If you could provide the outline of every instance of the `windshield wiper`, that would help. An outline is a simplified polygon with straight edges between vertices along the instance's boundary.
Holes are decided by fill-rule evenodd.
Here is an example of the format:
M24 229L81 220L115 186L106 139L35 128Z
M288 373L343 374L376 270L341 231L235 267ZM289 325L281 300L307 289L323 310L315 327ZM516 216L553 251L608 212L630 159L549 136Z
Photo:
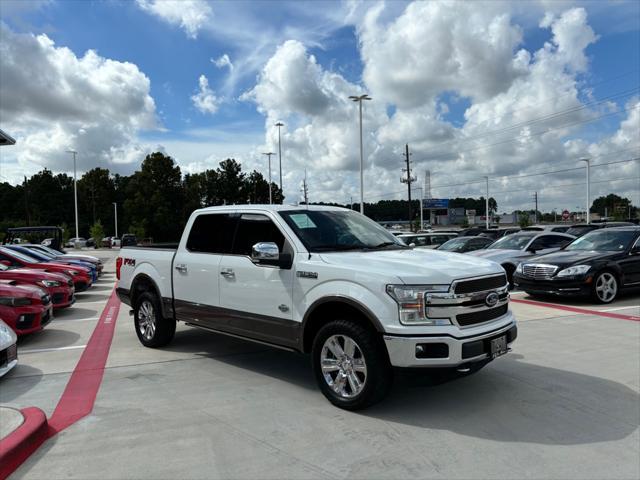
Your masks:
M405 249L410 248L408 245L404 245L394 242L386 241L388 242L383 242L375 246L371 247L367 247L365 248L369 250L385 248L387 247L394 246Z

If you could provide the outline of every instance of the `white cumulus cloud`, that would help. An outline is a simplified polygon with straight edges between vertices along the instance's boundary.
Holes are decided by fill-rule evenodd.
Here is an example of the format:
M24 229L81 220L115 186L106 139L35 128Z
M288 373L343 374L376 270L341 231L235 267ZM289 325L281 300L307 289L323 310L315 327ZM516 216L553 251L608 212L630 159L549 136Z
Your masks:
M172 25L176 25L184 29L188 36L195 39L201 29L205 27L211 20L213 16L213 12L208 2L204 0L136 0L141 9L154 15Z
M195 107L203 114L214 114L218 109L220 100L216 96L212 89L209 86L208 78L204 75L199 76L199 88L198 92L190 97Z

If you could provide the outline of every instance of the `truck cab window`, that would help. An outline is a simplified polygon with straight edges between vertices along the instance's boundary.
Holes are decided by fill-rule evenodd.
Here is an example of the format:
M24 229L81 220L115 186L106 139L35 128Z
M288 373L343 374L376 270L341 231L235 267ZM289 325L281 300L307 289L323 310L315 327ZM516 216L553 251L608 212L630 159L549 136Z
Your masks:
M281 252L284 250L285 243L285 239L282 233L268 216L257 214L243 214L239 220L232 251L233 254L250 256L253 245L260 242L271 242L276 243Z
M236 221L230 214L202 214L196 218L191 229L187 242L187 249L192 252L204 253L227 254L231 252L231 248Z

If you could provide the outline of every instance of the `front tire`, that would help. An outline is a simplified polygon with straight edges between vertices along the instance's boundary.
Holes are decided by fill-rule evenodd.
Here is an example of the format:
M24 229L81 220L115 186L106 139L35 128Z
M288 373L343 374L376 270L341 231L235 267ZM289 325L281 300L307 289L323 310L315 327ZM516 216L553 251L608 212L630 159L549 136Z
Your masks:
M134 311L134 322L136 333L141 343L145 346L151 348L156 348L164 346L170 343L174 336L176 327L176 320L163 318L160 302L157 296L150 292L143 292L136 300Z
M604 271L597 274L594 278L592 289L592 297L596 302L605 304L613 302L617 296L619 290L618 281L615 275L610 271Z
M336 320L328 323L320 329L313 342L312 355L314 373L320 390L331 403L338 407L348 410L357 410L365 408L381 400L388 392L392 382L392 371L386 350L380 337L374 332L348 320Z

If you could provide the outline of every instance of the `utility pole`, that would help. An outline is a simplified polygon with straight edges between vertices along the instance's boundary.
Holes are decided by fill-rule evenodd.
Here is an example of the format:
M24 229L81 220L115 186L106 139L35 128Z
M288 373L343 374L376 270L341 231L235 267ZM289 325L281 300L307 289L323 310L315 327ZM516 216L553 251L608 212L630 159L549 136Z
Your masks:
M405 144L405 153L403 154L405 157L406 167L401 170L406 173L406 178L401 177L401 183L406 183L408 189L409 217L409 221L410 229L413 233L413 225L412 221L413 217L412 210L411 187L412 182L416 180L416 177L411 177L410 160L410 154L408 144Z
M590 159L586 158L582 158L578 160L586 163L586 196L587 194L586 203L586 211L587 221L586 219L587 224L590 224Z
M359 129L360 151L360 213L364 215L364 177L363 173L364 169L363 150L363 140L362 117L362 104L363 100L371 100L373 99L366 94L356 96L349 96L349 99L359 104Z
M305 175L303 181L303 186L301 190L302 191L305 205L308 205L308 192L307 173L305 168Z
M272 152L267 152L262 154L268 156L268 172L269 192L269 202L270 206L273 202L272 201L272 191L271 170L271 155L272 155L276 154Z
M118 238L118 234L117 217L117 203L115 202L113 202L114 208L115 227L115 237Z
M75 214L75 239L79 238L78 229L79 231L78 224L78 214L77 191L77 187L76 164L76 158L77 152L73 150L70 150L66 153L72 153L73 157L74 169L74 192Z
M537 224L537 220L538 202L538 195L537 191L535 192L534 193L535 208L534 213L534 224Z
M486 190L485 211L485 221L486 229L489 229L490 224L489 219L489 177L485 175L486 185Z
M285 125L283 123L279 121L274 125L278 127L278 139L279 161L279 176L280 188L283 193L282 175L282 171L281 144L281 127Z

